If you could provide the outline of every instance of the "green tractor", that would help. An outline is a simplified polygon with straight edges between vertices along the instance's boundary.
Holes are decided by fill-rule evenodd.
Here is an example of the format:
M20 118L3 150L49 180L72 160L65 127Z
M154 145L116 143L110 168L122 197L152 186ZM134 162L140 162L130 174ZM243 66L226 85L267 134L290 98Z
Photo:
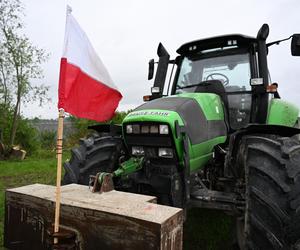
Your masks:
M64 184L77 183L89 185L90 177L102 172L92 179L101 184L104 175L112 177L116 189L129 192L154 195L158 198L158 203L187 209L191 207L195 207L224 210L236 218L237 239L240 249L300 249L300 144L298 138L300 131L296 126L299 112L297 107L281 99L277 90L278 84L270 82L267 61L269 47L288 39L267 43L269 28L265 23L259 31L256 38L240 35L227 35L188 42L177 50L178 55L175 60L170 60L170 56L161 43L158 48L159 59L151 96L144 96L145 103L128 114L121 125L97 125L92 127L96 132L87 138L81 140L79 147L73 149L70 161L65 163ZM292 35L291 51L293 56L300 56L300 34ZM148 79L153 78L155 60L150 60ZM170 64L172 69L169 83L164 86ZM175 67L176 73L172 74Z

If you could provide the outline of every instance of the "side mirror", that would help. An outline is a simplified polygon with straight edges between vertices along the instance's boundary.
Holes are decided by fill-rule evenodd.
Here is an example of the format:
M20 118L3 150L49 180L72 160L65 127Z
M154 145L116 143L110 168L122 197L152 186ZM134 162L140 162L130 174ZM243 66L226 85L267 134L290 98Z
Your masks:
M294 34L292 38L291 45L291 52L292 56L300 56L300 34Z
M153 78L154 72L154 59L152 59L149 61L148 72L148 80L151 80Z

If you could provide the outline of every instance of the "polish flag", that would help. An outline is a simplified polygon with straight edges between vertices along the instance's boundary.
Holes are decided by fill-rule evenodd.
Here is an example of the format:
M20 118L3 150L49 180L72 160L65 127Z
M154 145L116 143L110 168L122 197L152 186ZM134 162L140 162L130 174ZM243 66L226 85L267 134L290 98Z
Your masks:
M122 96L113 82L108 72L100 59L97 55L88 38L71 13L71 8L68 6L66 22L65 39L64 44L63 55L61 59L59 86L59 96L58 109L62 108L67 112L78 117L99 121L100 122L110 120L114 115L116 109Z

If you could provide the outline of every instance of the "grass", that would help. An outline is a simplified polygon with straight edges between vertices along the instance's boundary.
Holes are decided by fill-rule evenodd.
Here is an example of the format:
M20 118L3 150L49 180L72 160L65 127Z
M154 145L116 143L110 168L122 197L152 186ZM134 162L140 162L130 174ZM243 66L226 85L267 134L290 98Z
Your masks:
M233 227L232 218L219 211L204 209L194 208L190 210L189 209L186 223L184 225L184 239L183 243L184 247L184 250L232 250L233 234Z
M184 250L196 250L198 249L205 250L231 249L230 246L232 222L230 218L219 212L193 208L188 213L188 219L184 226ZM33 157L22 161L0 161L0 250L3 243L4 204L4 195L5 189L36 183L51 184L55 185L56 177L56 159L54 154L51 158L47 157L42 159ZM64 158L69 157L66 154Z
M54 152L52 158L37 158L33 157L22 161L0 161L0 249L3 244L3 235L4 213L4 203L5 189L12 188L26 185L36 183L51 184L55 184L56 178L56 160Z

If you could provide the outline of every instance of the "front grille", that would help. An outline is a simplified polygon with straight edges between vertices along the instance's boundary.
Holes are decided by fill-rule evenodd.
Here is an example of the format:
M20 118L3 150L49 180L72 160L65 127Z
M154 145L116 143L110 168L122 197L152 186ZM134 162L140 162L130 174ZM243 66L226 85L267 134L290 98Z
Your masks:
M173 148L173 154L175 158L175 146L174 141L172 137L172 133L171 129L168 124L164 123L146 122L133 122L131 123L127 123L123 124L124 137L126 145L127 145L130 153L132 152L132 147L143 147L144 152L144 156L148 158L155 158L159 157L158 152L159 148ZM169 133L167 134L160 134L159 130L155 133L151 132L151 126L159 127L159 125L167 125ZM135 128L138 127L149 127L149 129L144 130ZM127 125L131 126L130 133L125 129ZM145 133L146 130L149 133Z
M172 147L173 143L172 144L172 139L169 137L157 135L145 136L147 135L128 135L128 133L125 137L125 140L127 144L132 146L133 145L147 146L162 147Z
M170 126L166 123L160 122L159 123L155 122L133 122L131 123L124 123L123 125L124 137L127 144L127 145L134 146L141 146L162 147L172 147L173 144L172 133ZM169 129L169 134L161 134L159 133L159 129L155 132L151 131L151 127L154 127L159 128L159 125L167 125ZM127 125L132 126L132 133L127 133L126 128ZM142 127L148 129L144 130L143 131Z

